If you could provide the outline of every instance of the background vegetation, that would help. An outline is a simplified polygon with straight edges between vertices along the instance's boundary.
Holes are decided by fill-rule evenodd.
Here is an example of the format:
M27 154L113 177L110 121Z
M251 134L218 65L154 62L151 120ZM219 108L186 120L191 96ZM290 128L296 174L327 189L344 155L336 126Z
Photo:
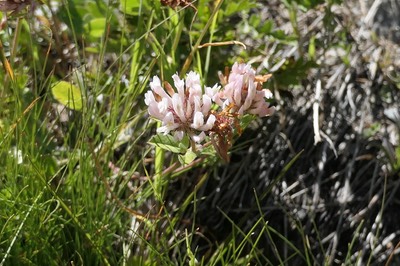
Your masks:
M396 18L400 8L395 1L284 0L194 1L192 6L163 7L159 1L51 0L37 6L35 11L12 14L1 33L0 115L0 265L333 265L378 265L399 263L398 250L400 236L398 187L400 163L399 130L400 62ZM273 77L266 85L274 94L275 116L251 123L232 148L231 163L225 164L216 157L201 158L182 166L175 155L148 144L157 124L149 120L143 100L153 74L171 82L171 74L196 70L207 85L218 82L218 72L238 61L251 63L261 74L272 73ZM247 46L231 45L197 49L198 43L240 41Z

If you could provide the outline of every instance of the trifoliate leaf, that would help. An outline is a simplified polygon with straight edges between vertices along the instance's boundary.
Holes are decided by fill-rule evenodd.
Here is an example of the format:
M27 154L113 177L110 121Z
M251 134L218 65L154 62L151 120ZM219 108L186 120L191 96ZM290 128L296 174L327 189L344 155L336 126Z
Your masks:
M187 165L191 163L195 158L196 160L197 154L190 149L188 149L186 153L183 155L179 155L178 158L181 164L183 165Z
M52 93L55 99L67 107L74 110L81 110L83 105L82 101L83 101L81 92L79 88L70 83L65 81L62 81L57 83L53 84L52 89Z
M182 141L178 141L171 135L158 134L154 136L149 140L150 145L151 144L157 146L165 150L172 151L170 152L177 153L185 153L187 149L187 145L183 142Z

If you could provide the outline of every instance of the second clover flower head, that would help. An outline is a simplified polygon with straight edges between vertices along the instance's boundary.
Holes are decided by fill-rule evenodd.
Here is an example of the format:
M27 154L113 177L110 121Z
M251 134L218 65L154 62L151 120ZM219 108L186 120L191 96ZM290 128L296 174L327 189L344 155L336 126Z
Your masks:
M271 75L257 76L255 70L248 64L241 64L235 63L233 66L225 85L224 90L220 93L220 97L224 99L223 108L229 106L233 111L238 113L238 115L243 115L247 113L262 117L270 115L274 112L274 108L269 106L269 103L265 100L272 98L272 93L268 90L262 88L262 83L266 81Z

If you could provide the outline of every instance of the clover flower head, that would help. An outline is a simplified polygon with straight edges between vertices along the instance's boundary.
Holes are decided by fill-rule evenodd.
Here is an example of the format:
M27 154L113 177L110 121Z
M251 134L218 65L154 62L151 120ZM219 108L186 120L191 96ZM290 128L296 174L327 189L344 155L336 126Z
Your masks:
M181 79L176 74L172 76L176 90L174 90L170 84L166 82L163 88L159 79L156 75L150 83L150 89L145 95L145 102L148 107L149 114L154 118L162 121L162 126L157 129L157 132L167 134L173 131L175 138L178 140L182 139L185 133L189 134L193 141L199 143L203 141L206 135L204 132L211 130L213 128L216 118L211 112L212 104L212 99L217 92L217 89L206 88L208 94L203 94L200 77L197 73L191 71L186 75L186 79Z
M269 115L273 113L274 109L270 107L268 102L265 100L272 97L272 93L266 89L262 89L262 83L266 81L269 77L269 75L261 76L257 76L255 70L248 64L240 63L242 64L235 63L233 67L222 93L221 98L224 99L222 108L225 108L229 106L232 110L240 115L247 113L257 115L261 117Z

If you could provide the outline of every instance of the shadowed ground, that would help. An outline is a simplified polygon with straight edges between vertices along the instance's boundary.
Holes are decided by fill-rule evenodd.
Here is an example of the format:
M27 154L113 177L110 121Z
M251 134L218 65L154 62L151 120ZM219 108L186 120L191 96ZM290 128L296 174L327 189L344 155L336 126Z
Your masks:
M246 233L253 227L261 229L260 217L301 251L306 246L315 265L330 264L340 264L345 261L361 265L382 265L389 260L390 254L396 254L395 247L400 241L399 162L398 151L400 123L399 108L399 72L398 20L399 4L392 1L359 6L361 1L350 1L340 6L333 6L329 24L325 22L325 7L321 6L319 10L298 14L298 23L304 43L299 44L306 50L311 36L316 36L323 42L316 46L316 63L320 66L310 70L301 80L299 88L289 89L279 86L279 80L274 84L277 110L275 115L245 132L238 143L245 145L233 154L230 164L219 169L200 192L197 198L206 197L197 206L196 224L209 241L199 236L199 243L205 254L214 248L213 244L231 236L232 222ZM281 51L272 54L271 50L276 49L276 41L267 37L261 40L251 41L245 44L255 49L262 43L267 43L263 52L267 57L254 58L254 65L260 65L259 71L268 66L270 71L281 58L301 59L300 49L283 45ZM290 257L294 249L274 233L264 233L258 245L266 257L265 263L277 264ZM253 11L267 18L273 18L281 29L290 32L289 18L280 11L284 9L278 1L272 1L262 9ZM302 265L304 260L295 256L288 265ZM286 173L283 169L297 154L301 154ZM398 255L391 258L393 265L399 262ZM344 41L348 47L334 46ZM291 75L292 72L278 73L274 75ZM281 179L274 183L282 173Z

